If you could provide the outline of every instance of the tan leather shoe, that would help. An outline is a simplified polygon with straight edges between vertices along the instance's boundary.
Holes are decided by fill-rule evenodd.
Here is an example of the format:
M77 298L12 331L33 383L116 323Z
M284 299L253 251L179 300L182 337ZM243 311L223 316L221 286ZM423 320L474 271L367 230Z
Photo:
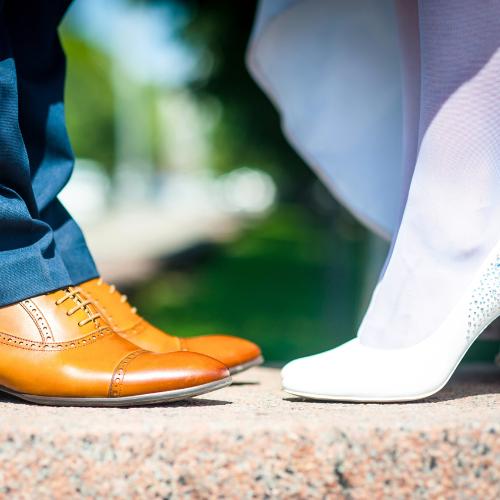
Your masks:
M206 335L189 338L181 338L167 334L155 327L137 314L136 309L127 302L127 297L116 290L115 286L107 283L100 279L94 279L81 284L78 288L81 292L94 302L99 311L117 333L144 349L156 352L190 351L204 354L219 360L229 368L231 375L262 363L263 359L259 347L254 343L238 337L223 335Z
M186 352L178 352L167 354L155 354L139 348L114 332L89 299L82 296L74 287L25 300L15 305L0 308L0 390L34 403L70 406L127 406L149 404L182 399L214 390L230 383L229 371L222 363L204 355Z

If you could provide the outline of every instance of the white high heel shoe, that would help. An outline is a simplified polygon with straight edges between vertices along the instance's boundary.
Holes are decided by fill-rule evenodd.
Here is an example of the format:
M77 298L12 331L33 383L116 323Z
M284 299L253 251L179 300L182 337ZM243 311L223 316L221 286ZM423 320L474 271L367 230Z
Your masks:
M295 360L287 364L282 370L283 388L288 393L313 399L344 401L376 402L408 401L428 397L444 387L469 348L486 327L500 315L500 242L487 259L468 290L440 327L432 334L414 346L394 349L379 349L363 345L357 338L327 352Z

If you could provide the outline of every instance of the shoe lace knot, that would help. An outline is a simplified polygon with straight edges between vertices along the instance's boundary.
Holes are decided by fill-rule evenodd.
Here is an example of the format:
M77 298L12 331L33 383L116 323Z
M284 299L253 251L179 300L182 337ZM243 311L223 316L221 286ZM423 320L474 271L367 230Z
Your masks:
M71 300L76 304L65 312L67 316L71 316L80 310L86 313L87 317L82 320L78 321L78 326L82 327L91 322L96 322L101 316L100 312L95 312L87 306L93 305L93 301L88 299L84 299L79 295L78 291L68 288L64 290L64 295L58 298L54 303L58 306L69 300ZM108 327L105 326L100 326L96 324L100 330Z

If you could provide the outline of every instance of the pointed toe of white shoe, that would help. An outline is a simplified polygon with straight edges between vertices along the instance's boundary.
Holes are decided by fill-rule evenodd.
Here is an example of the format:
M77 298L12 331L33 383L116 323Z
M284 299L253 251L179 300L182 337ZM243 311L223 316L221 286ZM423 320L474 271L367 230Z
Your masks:
M444 322L429 336L422 341L410 347L391 349L379 349L364 345L357 338L329 351L290 362L282 369L283 387L286 392L311 399L343 401L376 402L408 401L428 397L441 389L447 382L463 357L476 338L500 315L500 243L489 257L468 290Z
M289 362L281 369L281 374L282 380L286 379L289 375L295 377L304 370L308 370L312 366L318 358L320 359L328 353L321 353L296 359Z
M293 361L283 369L282 385L284 390L291 394L311 399L341 401L378 402L401 401L416 399L428 396L440 388L436 383L436 377L425 376L423 372L430 373L421 366L417 366L420 361L412 362L412 354L406 349L388 350L371 348L360 343L359 339L354 339L337 348L322 354Z

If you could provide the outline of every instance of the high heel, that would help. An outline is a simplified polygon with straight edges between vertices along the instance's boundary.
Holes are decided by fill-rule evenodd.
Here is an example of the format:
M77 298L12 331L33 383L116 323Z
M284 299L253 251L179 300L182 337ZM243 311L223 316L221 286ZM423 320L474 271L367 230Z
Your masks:
M459 302L439 328L422 341L411 347L392 349L382 349L365 346L357 338L327 352L295 360L287 364L282 371L283 387L286 392L311 399L370 402L383 402L416 400L430 396L444 387L469 348L476 339L500 314L500 242L490 254Z

